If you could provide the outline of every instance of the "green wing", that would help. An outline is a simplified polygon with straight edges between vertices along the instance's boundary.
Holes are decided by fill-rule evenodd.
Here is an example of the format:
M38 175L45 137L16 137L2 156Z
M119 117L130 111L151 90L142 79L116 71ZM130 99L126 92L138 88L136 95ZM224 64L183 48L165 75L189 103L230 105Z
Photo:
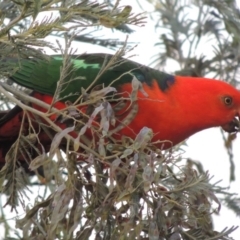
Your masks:
M68 99L73 101L77 99L82 88L86 89L96 78L98 76L97 81L93 83L95 85L104 83L106 87L114 80L116 80L112 86L117 87L125 83L130 83L133 78L133 74L139 81L144 82L151 86L154 78L156 79L160 87L164 92L169 86L169 80L172 84L174 81L174 77L172 76L123 58L118 58L111 67L99 76L100 72L105 68L113 56L108 54L84 54L77 56L75 55L71 56L71 61L64 78L61 83L61 90L59 96L60 99ZM18 84L44 94L54 95L60 76L60 72L63 65L63 57L58 55L53 55L47 60L24 59L18 60L9 59L10 63L18 66L17 71L9 78Z

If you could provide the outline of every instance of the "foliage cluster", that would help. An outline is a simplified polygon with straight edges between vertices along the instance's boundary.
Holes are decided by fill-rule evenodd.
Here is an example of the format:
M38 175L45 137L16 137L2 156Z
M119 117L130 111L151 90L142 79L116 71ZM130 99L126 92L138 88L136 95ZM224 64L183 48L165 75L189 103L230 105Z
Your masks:
M205 172L200 165L190 160L185 164L181 161L181 149L177 148L164 151L157 149L151 139L154 133L144 126L135 139L124 138L119 142L109 136L110 128L117 119L114 113L118 107L123 108L124 102L121 98L113 108L110 100L118 94L109 86L98 86L90 91L82 88L80 104L87 106L89 111L79 117L75 104L70 103L66 111L56 110L53 106L37 101L27 94L25 89L4 84L8 75L15 70L6 64L4 58L9 57L26 58L30 57L43 58L44 46L64 55L60 83L67 73L71 62L69 56L72 52L71 41L75 40L110 47L122 47L114 56L110 65L105 66L103 71L115 64L126 51L126 42L95 38L91 33L83 34L82 30L94 27L98 29L105 28L131 33L129 24L142 25L144 20L141 14L133 14L130 6L121 7L120 1L106 1L102 3L95 1L20 0L14 1L5 0L0 2L1 29L0 34L0 70L3 81L0 86L2 109L6 109L10 102L18 105L23 109L30 126L35 125L29 113L36 115L37 122L46 121L50 127L41 124L45 131L52 136L51 145L42 147L38 133L32 126L27 133L20 132L19 137L6 154L6 163L0 172L1 189L7 196L6 204L11 206L13 210L23 209L26 214L15 222L22 239L149 239L153 240L158 239L231 239L229 235L236 227L219 231L214 230L211 215L218 212L223 202L240 215L239 199L216 184L211 184L209 174ZM239 50L239 11L234 1L209 1L205 0L189 1L159 1L149 0L156 10L150 15L157 20L156 31L165 31L160 36L157 45L159 54L155 63L161 70L170 58L178 62L181 69L178 73L195 76L205 75L211 73L216 77L227 79L233 84L237 85ZM33 102L58 115L60 119L70 119L73 125L63 130L48 118L48 114L36 111L29 106L28 102ZM126 121L131 121L137 109L137 100L138 82L133 78L133 92L126 101L131 102ZM195 53L203 38L217 40L212 47L214 56L209 60L203 50L199 55ZM66 46L56 46L43 39L52 34L66 37ZM1 221L4 225L6 239L13 235L13 227L9 225L7 214L3 212ZM88 129L97 133L100 139L89 139L85 134ZM189 8L197 10L199 16L194 20L188 17ZM232 162L231 140L223 135ZM30 194L38 188L39 193L35 201L31 202ZM38 16L47 12L57 13L38 21ZM75 139L68 134L74 129L79 132L79 137ZM29 167L31 173L35 173L39 178L32 180L29 175ZM17 161L23 156L24 162ZM184 50L186 42L189 50ZM41 185L33 186L36 181ZM44 193L40 194L40 189L44 189Z

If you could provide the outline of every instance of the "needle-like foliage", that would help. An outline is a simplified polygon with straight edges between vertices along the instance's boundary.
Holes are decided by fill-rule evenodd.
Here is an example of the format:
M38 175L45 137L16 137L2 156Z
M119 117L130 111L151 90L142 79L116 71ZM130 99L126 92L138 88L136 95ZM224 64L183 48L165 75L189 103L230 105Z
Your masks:
M77 103L67 102L67 108L63 110L55 109L53 103L49 105L28 95L24 89L14 85L10 86L6 82L8 74L17 70L5 64L0 64L1 81L0 90L3 110L12 107L12 103L21 107L24 113L19 137L8 149L0 176L2 205L6 207L1 212L1 222L5 230L5 238L18 239L82 239L148 239L152 240L230 239L230 235L237 227L214 229L211 215L219 212L223 203L240 215L239 199L216 184L212 184L211 177L200 164L190 160L185 163L182 159L181 147L164 151L158 150L152 141L153 131L144 125L135 139L124 138L120 141L111 137L117 118L115 112L125 107L125 103L112 86L97 86L91 89L82 89ZM63 55L64 59L58 85L54 97L55 102L64 87L63 80L69 72L71 61L69 55L75 53L70 46L73 40L97 44L107 47L117 47L122 46L108 64L101 69L99 75L115 64L119 56L123 56L128 50L126 41L103 40L95 37L92 29L97 32L101 28L109 28L131 33L129 25L141 26L144 20L141 14L135 14L131 6L121 6L121 1L50 1L44 0L26 1L22 0L12 1L0 1L1 16L0 41L0 55L3 59L8 56L44 58L43 52L49 49ZM234 79L230 83L237 84L238 65L239 25L236 19L239 13L233 1L149 1L157 10L151 15L155 19L157 31L161 27L160 42L156 44L160 53L154 63L163 70L169 59L174 59L179 65L179 71L183 74L197 76L209 74L226 79ZM137 93L141 89L138 79L132 78L132 92L126 101L131 103L122 122L126 124L133 119L138 110ZM213 57L208 59L204 52L196 53L202 40L207 37L208 41L217 38L217 44L212 45ZM42 146L41 137L34 127L34 118L52 140L50 144ZM65 46L55 45L45 38L51 35L65 36ZM69 127L62 129L53 121L48 118L52 113L57 114L59 120L70 123ZM33 103L47 110L46 114L30 107L29 103ZM90 139L85 133L90 130L96 133L99 139ZM10 222L9 216L10 212L8 206L19 217ZM197 11L196 20L189 17L189 8ZM227 138L226 147L231 154L231 138ZM73 138L69 133L74 130L78 132L78 138ZM91 35L85 35L81 29L90 29ZM81 106L88 106L85 112L78 111ZM29 128L24 132L24 125L27 121ZM186 43L189 51L183 51ZM115 105L111 104L114 98Z

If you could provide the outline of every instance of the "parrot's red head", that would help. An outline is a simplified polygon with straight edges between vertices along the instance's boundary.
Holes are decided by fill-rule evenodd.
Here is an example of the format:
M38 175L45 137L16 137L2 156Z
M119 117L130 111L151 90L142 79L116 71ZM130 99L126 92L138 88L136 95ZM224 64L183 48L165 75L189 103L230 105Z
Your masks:
M229 133L238 131L239 129L240 106L240 91L237 90L228 85L222 90L222 97L220 97L220 105L224 105L222 111L220 107L219 108L219 113L216 113L222 116L223 114L223 123L221 126L225 131L229 132Z
M177 77L179 85L183 84L186 92L185 94L181 94L179 101L186 106L183 111L183 115L185 115L188 120L189 124L193 123L194 126L200 130L207 128L220 126L226 131L230 133L235 132L239 130L240 104L240 92L229 84L222 81L207 79L195 78ZM179 90L183 87L179 86Z

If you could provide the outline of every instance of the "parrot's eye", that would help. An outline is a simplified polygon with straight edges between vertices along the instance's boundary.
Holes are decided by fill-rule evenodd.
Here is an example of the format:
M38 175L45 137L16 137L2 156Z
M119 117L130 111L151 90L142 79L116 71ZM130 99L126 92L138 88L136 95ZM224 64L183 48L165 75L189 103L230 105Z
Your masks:
M229 106L230 105L231 105L233 101L232 97L228 96L226 96L225 98L224 96L224 101L225 105Z

